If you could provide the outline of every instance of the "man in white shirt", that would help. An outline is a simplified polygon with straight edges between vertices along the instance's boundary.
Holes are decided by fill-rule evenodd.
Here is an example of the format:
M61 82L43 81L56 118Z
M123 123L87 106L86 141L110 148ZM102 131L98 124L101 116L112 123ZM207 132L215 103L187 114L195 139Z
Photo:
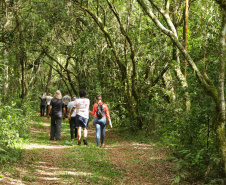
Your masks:
M71 141L73 141L76 137L77 139L77 130L75 122L76 113L76 109L74 109L74 111L71 116L71 118L69 122L70 123L70 127ZM74 106L76 98L76 96L73 96L72 99L72 101L68 103L67 108L69 110L66 110L70 113L72 109Z
M71 116L76 108L76 117L75 119L77 131L78 143L78 145L81 145L81 128L83 128L83 139L84 145L87 145L87 130L89 118L89 110L90 100L86 98L86 91L84 90L80 90L79 92L80 98L78 99L76 99L74 106L71 111L68 119L69 121L71 120Z

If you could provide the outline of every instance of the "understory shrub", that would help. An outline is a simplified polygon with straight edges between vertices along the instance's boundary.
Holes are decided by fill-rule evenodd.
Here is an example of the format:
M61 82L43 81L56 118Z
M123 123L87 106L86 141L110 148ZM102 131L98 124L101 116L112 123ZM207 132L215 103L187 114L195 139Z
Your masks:
M17 103L12 102L10 106L3 106L0 110L0 164L3 164L10 161L14 159L14 156L18 155L18 150L15 149L16 144L23 142L23 138L28 134L29 130L29 126L30 118L32 110L30 108L28 104L24 104L22 107L17 105L19 104ZM19 108L16 107L21 107Z

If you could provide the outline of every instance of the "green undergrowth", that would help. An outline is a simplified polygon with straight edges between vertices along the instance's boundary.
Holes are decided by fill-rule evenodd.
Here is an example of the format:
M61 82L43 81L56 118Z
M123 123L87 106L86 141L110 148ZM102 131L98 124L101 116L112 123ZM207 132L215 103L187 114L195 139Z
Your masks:
M81 183L85 183L83 182L94 184L115 184L119 183L117 179L121 179L119 178L123 175L122 174L119 170L115 169L113 164L105 157L107 152L106 150L103 150L92 147L80 146L76 146L68 149L69 153L63 156L62 159L58 164L66 168L72 168L78 172L76 177L78 182Z
M13 102L10 102L10 106L3 106L0 110L0 175L1 177L1 173L10 169L12 164L16 162L21 160L23 151L23 149L21 149L22 145L28 141L30 136L29 134L30 126L30 120L34 118L35 121L36 117L37 116L33 117L31 116L35 114L28 104L20 102L15 101L11 101Z
M135 142L150 144L158 144L159 146L164 145L164 143L160 141L161 140L154 137L155 136L150 136L146 135L144 131L140 130L135 131L137 132L132 132L128 129L124 128L119 128L113 131L114 133L119 135L121 137L127 140L129 140Z

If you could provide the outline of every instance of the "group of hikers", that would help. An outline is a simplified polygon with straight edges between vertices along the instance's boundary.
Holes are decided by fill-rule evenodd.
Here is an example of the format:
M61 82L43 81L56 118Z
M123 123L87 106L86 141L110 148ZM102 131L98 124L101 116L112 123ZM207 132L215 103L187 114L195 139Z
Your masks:
M111 120L107 104L103 103L100 95L96 95L96 102L93 106L92 111L89 111L90 101L86 96L86 90L79 90L79 98L73 95L71 99L67 92L63 98L60 90L56 90L55 94L53 98L51 92L46 97L44 93L40 98L41 99L40 110L40 116L44 116L45 109L46 107L46 113L48 120L51 115L51 121L50 140L60 140L61 134L61 128L62 118L63 120L67 117L70 124L70 133L72 142L76 137L78 141L78 145L81 145L81 139L82 137L81 132L83 128L83 141L84 145L88 145L87 138L88 131L87 131L89 120L89 113L94 115L94 124L96 128L96 137L97 147L104 147L105 130L107 123L107 118L111 128L112 126Z

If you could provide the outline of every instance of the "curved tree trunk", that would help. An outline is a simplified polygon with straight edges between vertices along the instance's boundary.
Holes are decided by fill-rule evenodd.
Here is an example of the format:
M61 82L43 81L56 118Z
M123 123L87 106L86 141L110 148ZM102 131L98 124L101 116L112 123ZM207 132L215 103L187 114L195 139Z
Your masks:
M66 63L65 68L67 73L67 77L70 85L72 89L76 96L77 94L78 96L78 94L77 90L76 90L71 78L70 73L68 69L69 62L72 57L68 57ZM72 94L71 95L72 97Z

